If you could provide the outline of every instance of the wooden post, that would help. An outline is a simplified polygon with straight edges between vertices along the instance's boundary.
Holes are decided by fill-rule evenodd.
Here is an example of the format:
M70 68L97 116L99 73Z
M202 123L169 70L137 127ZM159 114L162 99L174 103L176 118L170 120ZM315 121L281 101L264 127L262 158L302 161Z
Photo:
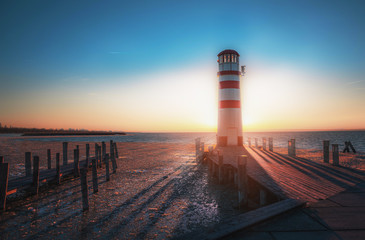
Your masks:
M31 152L25 152L25 173L28 178L29 175L30 177L32 173L30 172L32 171L31 168Z
M99 151L98 149L99 157L98 155L99 161L99 166L101 169L102 165L102 148L103 147L99 146Z
M255 147L258 148L258 140L259 139L255 138Z
M105 154L105 160L104 158L105 163L106 173L106 181L110 181L110 177L109 166L109 154Z
M60 177L61 179L60 170L60 153L56 153L56 183L59 184L60 184Z
M36 195L38 195L39 187L39 158L38 156L34 156L33 159L33 193Z
M196 160L198 160L200 153L200 141L201 139L200 138L196 138L195 140L196 152Z
M246 170L247 162L247 156L243 155L242 156L238 156L237 164L238 168L237 170L238 184L238 203L240 208L247 205L248 201L247 182L247 168Z
M85 211L89 209L88 192L87 172L86 168L82 168L80 172L81 176L80 178L81 184L82 197L83 211Z
M112 140L110 140L110 157L112 165L113 173L117 172L116 171L115 161L114 150L114 145Z
M115 153L115 158L118 159L119 159L118 148L117 149L117 144L115 141L114 145ZM116 165L116 167L117 167L117 166Z
M218 155L218 180L219 184L221 184L224 182L223 163L223 157L222 155Z
M68 142L63 142L63 164L64 166L68 164Z
M9 163L0 163L0 210L5 210L6 208L6 201L8 184L9 168Z
M74 149L74 176L75 178L80 176L79 164L78 153L78 149Z
M324 140L323 143L323 159L324 163L329 163L329 151L330 141L328 140Z
M106 150L106 145L104 141L102 143L102 147L101 145L102 149L102 160L104 161L105 160Z
M251 147L251 137L249 137L248 140L248 146Z
M335 166L339 166L339 149L338 144L332 144L332 153L333 165Z
M295 139L292 139L288 141L288 155L291 157L296 157L296 150L295 143Z
M260 203L260 206L265 206L267 203L267 195L265 190L261 189L260 188L259 194L260 192L260 201L259 199Z
M266 139L264 136L262 139L263 146L263 150L266 150Z
M273 139L271 136L269 139L269 151L273 151Z
M98 167L99 152L98 154L99 147L97 143L95 143L95 150L94 148L95 152L95 157L97 165Z
M86 171L88 171L89 164L90 150L90 146L88 142L86 145Z
M200 149L200 162L203 161L204 153L205 150L205 146L204 142L201 142Z
M98 186L97 169L97 158L93 158L92 161L92 175L93 187L93 191L94 193L98 192Z
M47 149L47 157L48 169L51 169L51 149Z

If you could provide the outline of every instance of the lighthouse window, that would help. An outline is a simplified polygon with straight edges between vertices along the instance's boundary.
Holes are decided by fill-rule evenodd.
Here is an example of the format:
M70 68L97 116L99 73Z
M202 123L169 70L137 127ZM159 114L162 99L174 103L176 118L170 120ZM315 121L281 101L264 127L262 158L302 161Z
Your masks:
M220 63L223 63L223 56L221 54L220 59Z
M227 62L227 59L225 54L224 57L224 62Z
M236 62L236 55L233 55L234 59L233 62Z

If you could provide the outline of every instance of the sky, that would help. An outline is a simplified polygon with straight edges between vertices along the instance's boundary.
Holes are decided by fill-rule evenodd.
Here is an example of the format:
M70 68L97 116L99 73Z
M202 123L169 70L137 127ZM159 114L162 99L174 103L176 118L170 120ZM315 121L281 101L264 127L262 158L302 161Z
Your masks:
M241 80L243 131L324 130L365 129L365 1L312 0L284 1L196 1L59 1L17 0L0 1L0 123L14 126L50 128L81 128L93 130L116 130L134 132L191 132L216 131L218 114L217 54L224 49L234 49L241 54L240 63L246 66L246 74Z

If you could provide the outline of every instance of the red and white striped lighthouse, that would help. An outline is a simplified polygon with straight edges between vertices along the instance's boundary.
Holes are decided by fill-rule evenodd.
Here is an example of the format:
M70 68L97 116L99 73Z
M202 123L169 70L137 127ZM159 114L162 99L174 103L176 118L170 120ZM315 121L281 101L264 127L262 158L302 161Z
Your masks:
M240 79L241 75L239 61L239 54L234 50L224 50L218 54L218 58L219 70L218 74L219 78L219 98L217 142L217 147L232 146L243 146L242 125L242 113L241 108L240 85Z

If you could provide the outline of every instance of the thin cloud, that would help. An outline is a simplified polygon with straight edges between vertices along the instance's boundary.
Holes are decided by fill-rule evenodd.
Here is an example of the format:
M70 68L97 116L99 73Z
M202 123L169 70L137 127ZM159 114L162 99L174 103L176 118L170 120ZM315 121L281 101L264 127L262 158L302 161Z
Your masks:
M363 80L359 80L361 81L356 81L350 82L345 84L346 86L355 84L360 83L365 81Z

